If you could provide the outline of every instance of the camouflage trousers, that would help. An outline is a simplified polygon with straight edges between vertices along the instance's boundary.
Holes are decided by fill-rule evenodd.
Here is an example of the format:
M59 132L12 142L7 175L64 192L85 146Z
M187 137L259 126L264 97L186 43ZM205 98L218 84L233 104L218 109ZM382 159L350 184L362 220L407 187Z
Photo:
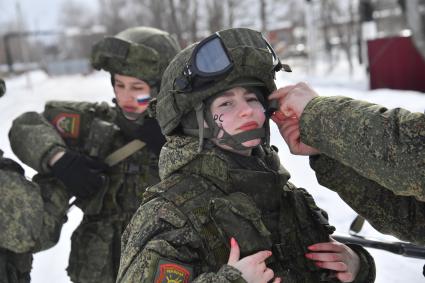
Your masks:
M32 264L32 254L28 253L18 254L4 249L0 249L0 283L26 283L30 282L30 275Z
M77 283L115 283L118 271L120 258L120 254L121 236L126 226L131 219L132 213L124 213L122 214L89 216L85 215L80 225L74 232L71 238L71 250L68 269L67 270L72 282Z

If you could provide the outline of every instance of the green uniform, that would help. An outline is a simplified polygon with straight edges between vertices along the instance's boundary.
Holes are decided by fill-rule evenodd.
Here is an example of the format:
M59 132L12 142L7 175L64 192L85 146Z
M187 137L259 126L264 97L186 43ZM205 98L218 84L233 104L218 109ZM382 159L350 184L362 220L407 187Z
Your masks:
M321 154L310 158L310 165L315 170L318 181L320 184L333 190L338 193L341 198L358 213L367 219L374 228L385 234L391 234L403 240L418 243L416 244L425 245L425 202L419 201L416 198L407 196L398 196L375 182L360 175L354 170L325 155Z
M335 229L327 223L327 214L316 206L313 199L304 189L298 188L288 182L289 174L280 164L278 157L272 150L260 147L255 150L252 156L248 157L222 150L207 143L199 154L197 137L172 136L167 144L162 149L159 163L162 182L147 189L145 202L138 210L123 235L121 264L117 282L245 282L236 268L226 265L230 250L229 241L232 236L237 240L241 249L241 258L262 250L272 250L273 256L267 260L267 266L286 282L319 282L323 279L333 283L337 280L328 278L325 270L318 268L304 256L308 246L314 243L329 241L329 235ZM350 246L360 257L361 267L355 282L373 282L375 276L374 261L365 250L357 246Z
M32 253L49 248L55 244L59 238L59 228L66 220L67 204L68 198L66 194L64 195L59 191L52 190L51 186L36 178L33 183L25 179L23 168L11 159L1 157L2 153L0 150L0 195L1 193L0 205L0 283L13 283L30 282L30 273L32 265Z
M319 157L311 157L311 166L315 171L319 183L333 190L358 213L367 219L375 228L383 233L389 233L403 240L424 244L425 222L425 115L420 113L411 113L402 109L389 110L378 105L343 97L320 97L312 100L306 107L301 119L301 140L305 143L319 149L323 155Z
M389 110L381 106L365 102L342 97L317 97L307 104L300 121L301 140L305 143L318 149L323 153L354 169L357 173L379 184L397 195L414 197L420 201L425 201L425 115L421 113L412 113L400 108Z
M145 141L147 145L122 161L106 170L104 184L95 195L85 199L77 198L75 203L84 212L84 217L81 223L72 236L72 242L68 273L73 282L115 282L116 275L118 270L120 253L120 237L125 227L141 202L143 193L146 187L159 182L158 171L158 159L159 149L164 141L155 119L146 118L142 126L138 128L139 132L133 132L134 128L128 129L124 119L115 108L111 107L106 103L65 102L53 101L46 104L45 111L41 114L33 112L24 113L14 121L9 135L12 149L21 160L39 172L35 178L40 179L61 191L67 191L59 181L51 176L48 162L53 155L61 150L68 149L102 160L134 139L140 139Z

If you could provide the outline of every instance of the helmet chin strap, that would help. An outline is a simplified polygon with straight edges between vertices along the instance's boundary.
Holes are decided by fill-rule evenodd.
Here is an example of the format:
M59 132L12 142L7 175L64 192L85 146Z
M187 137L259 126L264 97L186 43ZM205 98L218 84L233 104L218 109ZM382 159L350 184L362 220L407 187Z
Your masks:
M233 135L231 135L222 128L220 129L223 131L223 135L221 138L217 138L219 144L228 146L235 150L246 150L254 148L255 146L248 147L243 145L243 143L252 140L265 137L265 130L262 126L262 128L253 129L253 130L246 131Z
M217 124L213 119L212 115L208 109L204 112L204 105L202 102L195 106L198 129L182 129L185 133L190 135L199 137L199 143L198 152L202 152L204 138L210 139L215 138L220 145L226 145L235 150L246 150L254 148L252 147L248 147L243 145L243 143L251 140L258 139L258 138L262 139L266 137L266 131L264 127L242 132L234 135L229 134L225 129ZM218 136L221 131L223 132L223 136L219 139ZM206 121L208 128L204 128L204 121Z

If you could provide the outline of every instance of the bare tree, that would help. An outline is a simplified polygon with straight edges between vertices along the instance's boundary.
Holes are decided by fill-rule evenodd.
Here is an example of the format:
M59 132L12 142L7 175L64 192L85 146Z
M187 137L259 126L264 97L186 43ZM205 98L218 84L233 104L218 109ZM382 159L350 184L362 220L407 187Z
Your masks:
M100 12L99 14L100 22L103 26L105 26L108 34L115 34L121 31L129 26L126 21L126 17L121 14L122 10L126 7L127 0L99 0Z
M170 26L173 28L173 32L177 35L178 42L182 43L183 39L180 27L180 23L177 19L177 12L175 7L174 0L169 0L170 11L171 15L171 21L172 25Z
M405 2L405 11L408 24L411 30L414 43L417 49L421 54L425 61L425 14L420 12L425 8L424 1L416 0L409 0ZM420 2L422 2L422 7L420 7Z
M224 10L221 1L219 1L211 0L206 3L207 13L208 24L208 28L211 33L220 30L224 27L223 18Z
M267 31L266 12L266 0L260 0L260 12L261 26L261 30L263 33Z
M235 0L228 0L227 3L228 15L228 19L227 21L228 27L233 27L234 21L234 13L238 2Z
M191 41L194 42L198 39L198 20L199 4L197 0L193 0L192 3L193 3L192 8L192 16L190 21L190 25Z

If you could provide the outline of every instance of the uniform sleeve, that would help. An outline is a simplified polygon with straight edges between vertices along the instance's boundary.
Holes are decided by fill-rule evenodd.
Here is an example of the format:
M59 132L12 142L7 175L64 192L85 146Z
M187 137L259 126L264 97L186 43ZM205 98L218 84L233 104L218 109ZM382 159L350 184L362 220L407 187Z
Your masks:
M351 249L359 256L360 264L360 269L353 283L371 283L375 282L376 276L376 269L375 262L373 258L366 249L359 245L351 244L347 244L347 246Z
M43 211L43 205L39 187L26 179L22 172L1 168L0 174L0 247L18 253L23 253L33 250L41 230L41 220L40 216Z
M154 199L139 208L122 236L121 255L120 266L116 283L157 282L179 282L183 283L192 282L242 283L247 281L242 279L240 271L225 264L217 273L209 272L202 264L202 260L199 255L202 242L198 235L189 226L184 216L170 204L160 199Z
M62 183L55 178L49 175L44 175L38 174L33 177L33 182L39 186L41 195L43 202L43 211L39 218L42 219L41 230L34 249L34 252L36 252L48 249L54 246L59 240L62 227L67 220L67 214L69 207L69 201L71 197Z
M406 110L398 108L390 110L378 105L343 97L319 97L312 100L306 107L300 121L301 135L301 141L318 149L323 153L353 168L361 175L378 183L398 195L413 196L420 200L425 201L425 115L421 113L411 113Z
M399 196L384 188L377 183L361 176L351 168L344 165L325 155L319 155L310 158L310 166L315 170L317 179L320 184L338 193L343 200L359 214L366 218L374 228L385 234L391 234L403 240L420 244L425 244L423 235L425 235L425 203L417 200L413 197Z
M62 138L54 128L41 114L34 112L26 112L13 121L9 134L10 144L13 151L20 160L37 171L45 173L50 171L48 163L52 156L66 147L64 140Z

